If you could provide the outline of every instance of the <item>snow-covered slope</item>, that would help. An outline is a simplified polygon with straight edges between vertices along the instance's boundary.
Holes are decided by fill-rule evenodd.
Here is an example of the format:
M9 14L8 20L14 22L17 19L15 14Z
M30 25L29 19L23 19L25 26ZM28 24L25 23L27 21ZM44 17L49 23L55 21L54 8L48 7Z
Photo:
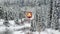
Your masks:
M60 34L60 32L58 30L48 29L44 30L46 31L41 31L40 34ZM34 34L39 34L39 32L34 32Z

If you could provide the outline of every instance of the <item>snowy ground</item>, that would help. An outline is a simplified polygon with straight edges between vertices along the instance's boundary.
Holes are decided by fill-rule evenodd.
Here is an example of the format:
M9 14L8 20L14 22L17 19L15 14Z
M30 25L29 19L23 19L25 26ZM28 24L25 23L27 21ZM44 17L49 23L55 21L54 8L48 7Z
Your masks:
M60 32L58 30L46 29L45 31L41 31L40 34L60 34ZM19 31L15 31L14 34L18 34L16 33L21 34L25 34L27 32ZM31 32L34 34L39 34L39 32Z
M27 34L25 33L30 32L29 30L25 30L24 32L24 30L18 31L14 31L14 28L17 29L24 28L22 27L18 27L20 26L16 27L11 27L7 29L9 29L9 32L10 30L12 34ZM40 34L60 34L60 32L58 30L46 29L45 31L41 31ZM0 34L5 32L7 30L5 28L7 27L0 27ZM34 34L39 34L39 32L32 32ZM25 25L25 27L26 27L26 26Z
M29 29L30 25L31 24L26 23L28 24L25 24L21 26L9 26L11 27L0 26L0 34L4 34L6 30L6 29L12 33L13 34L25 34L23 33L30 30L25 30L22 28L27 28L28 27ZM24 30L21 30L22 29ZM9 34L10 34L10 33L9 32Z
M10 26L10 27L6 27L3 25L3 22L4 20L0 20L0 34L5 34L5 32L8 32L8 34L26 34L27 32L31 32L31 34L39 34L39 32L31 32L29 29L26 29L24 30L24 28L27 28L27 27L30 28L31 27L31 24L30 23L24 23L25 24L20 26L19 25L16 25L16 26ZM45 31L41 31L40 34L60 34L60 32L58 30L53 30L53 29L45 29ZM14 24L14 21L10 21L12 25ZM6 29L8 29L6 30ZM13 23L12 22L13 22ZM8 31L7 31L8 30Z

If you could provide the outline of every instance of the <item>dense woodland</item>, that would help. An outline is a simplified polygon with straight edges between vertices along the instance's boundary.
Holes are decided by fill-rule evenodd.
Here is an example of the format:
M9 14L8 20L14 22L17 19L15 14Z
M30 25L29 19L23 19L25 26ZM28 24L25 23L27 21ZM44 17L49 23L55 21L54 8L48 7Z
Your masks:
M34 18L35 19L31 20L32 26L31 24L32 28L33 31L38 30L38 32L41 28L42 29L48 28L57 29L55 30L60 29L60 21L59 23L60 15L60 2L59 4L60 1L58 0L5 0L7 1L1 0L3 1L0 0L1 1L0 4L0 19L9 20L18 20L23 18L27 18L25 16L25 12L28 11L32 11ZM33 22L35 23L32 23ZM34 24L34 25L33 26L33 24ZM37 28L38 28L39 29L37 29ZM34 29L35 30L33 30L33 29Z

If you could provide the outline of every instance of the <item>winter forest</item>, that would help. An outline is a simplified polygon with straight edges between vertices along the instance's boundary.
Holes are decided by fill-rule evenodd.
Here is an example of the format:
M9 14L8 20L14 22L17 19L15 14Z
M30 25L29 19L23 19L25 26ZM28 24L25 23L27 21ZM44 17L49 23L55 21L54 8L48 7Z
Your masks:
M60 0L0 0L0 34L60 34ZM28 12L32 12L32 17L31 18L27 18L26 13ZM30 14L29 13L29 15L30 15Z

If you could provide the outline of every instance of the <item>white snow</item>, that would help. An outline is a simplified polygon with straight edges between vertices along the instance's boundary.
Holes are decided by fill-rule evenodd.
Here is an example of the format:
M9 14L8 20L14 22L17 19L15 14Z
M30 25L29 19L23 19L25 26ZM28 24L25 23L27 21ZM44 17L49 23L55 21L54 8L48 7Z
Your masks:
M22 31L15 31L13 30L21 29L25 27L31 27L31 24L26 22L26 23L23 24L25 25L20 25L19 27L19 25L7 27L9 30L13 31L13 34L24 34L30 30ZM41 31L40 34L60 34L60 32L57 30L49 29L45 29L45 31ZM0 26L0 33L6 31L6 27L4 26ZM9 21L9 23L13 25L15 23L14 20L13 21ZM3 25L4 20L0 20L0 25ZM39 32L35 31L37 32L33 32L33 34L39 34Z
M25 23L24 26L27 27L31 27L31 24L29 23Z
M4 26L0 26L0 32L5 31L6 27Z
M0 19L0 25L3 25L4 20L2 19Z
M40 34L60 34L60 32L58 30L48 29L44 30L46 31L41 31ZM39 32L35 32L34 34L39 34Z
M17 31L13 32L13 34L24 34L24 32L20 31Z
M9 22L11 25L15 25L15 24L14 20L10 20Z

